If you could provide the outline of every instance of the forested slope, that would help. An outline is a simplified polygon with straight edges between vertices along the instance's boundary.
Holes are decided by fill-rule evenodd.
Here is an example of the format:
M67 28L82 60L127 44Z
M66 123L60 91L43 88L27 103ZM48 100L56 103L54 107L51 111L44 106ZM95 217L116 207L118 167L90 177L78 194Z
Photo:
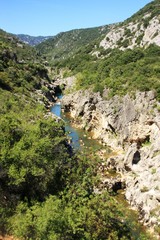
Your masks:
M81 47L91 43L93 41L95 41L100 38L101 39L108 32L111 27L111 25L106 25L104 26L92 28L71 30L69 31L60 33L55 36L51 39L47 40L36 46L36 49L51 62L54 62L58 60L62 60L74 55L77 51Z
M103 91L107 89L109 98L115 95L125 95L126 93L134 95L136 91L144 91L155 90L157 95L157 99L160 99L160 69L159 65L160 57L160 21L159 17L160 9L160 0L155 0L147 5L137 13L122 23L117 24L112 26L102 41L98 40L89 44L77 50L75 55L63 60L54 62L53 65L61 74L63 71L64 76L68 76L75 75L77 79L76 85L77 89L91 88L95 92L100 92L103 96Z

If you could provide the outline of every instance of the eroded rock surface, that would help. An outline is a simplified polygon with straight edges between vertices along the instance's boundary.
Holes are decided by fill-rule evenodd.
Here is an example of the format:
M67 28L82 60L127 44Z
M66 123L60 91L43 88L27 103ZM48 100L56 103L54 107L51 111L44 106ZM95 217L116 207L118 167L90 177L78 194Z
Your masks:
M98 93L94 93L88 90L84 91L83 90L64 96L62 104L65 111L70 111L72 118L80 124L78 125L93 133L93 138L99 139L103 144L111 147L118 154L105 161L106 168L112 168L118 170L125 181L126 188L125 192L126 198L133 207L139 210L140 216L144 223L153 226L160 224L159 215L160 217L160 120L159 103L155 100L155 95L153 91L140 93L138 91L135 96L131 96L127 95L123 97L116 96L109 100L104 100Z
M109 48L113 49L118 47L122 50L128 49L132 49L136 47L146 47L150 45L151 44L155 44L159 46L160 46L160 20L158 16L151 18L150 13L143 16L141 23L139 20L133 21L129 21L131 22L121 25L114 25L111 29L106 35L104 39L100 42L100 46L104 48L105 49L109 49ZM148 23L146 25L146 19L148 19Z

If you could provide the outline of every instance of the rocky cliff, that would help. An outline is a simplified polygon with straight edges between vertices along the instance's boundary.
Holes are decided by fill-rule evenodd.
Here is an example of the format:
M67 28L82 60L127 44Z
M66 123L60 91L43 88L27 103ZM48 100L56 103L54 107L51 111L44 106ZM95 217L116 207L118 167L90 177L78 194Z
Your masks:
M133 96L127 95L123 97L115 96L110 100L103 100L107 98L107 90L102 99L99 93L94 93L88 90L84 91L83 90L64 96L62 103L64 110L70 112L72 117L79 125L92 133L93 138L99 139L104 145L110 146L116 155L106 160L104 164L106 168L113 168L120 172L122 177L125 182L126 188L125 192L126 198L132 206L139 210L140 216L146 224L151 226L160 224L160 185L159 187L160 178L160 106L155 97L155 93L153 91L145 92L138 92Z

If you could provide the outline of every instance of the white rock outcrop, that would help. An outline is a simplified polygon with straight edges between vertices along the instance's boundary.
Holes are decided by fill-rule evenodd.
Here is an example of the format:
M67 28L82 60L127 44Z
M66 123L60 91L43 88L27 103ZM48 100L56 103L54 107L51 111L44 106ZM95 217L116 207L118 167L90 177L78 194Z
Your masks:
M150 20L147 26L148 27L145 27L143 21L139 24L138 20L135 22L130 22L121 26L122 25L117 25L113 26L109 32L105 37L100 43L100 46L106 49L110 48L113 49L118 47L122 50L127 49L132 49L135 47L146 47L150 45L151 44L155 44L159 46L160 46L160 17L156 16ZM125 44L126 41L128 41L126 45ZM143 18L145 19L145 15Z
M62 103L64 109L70 112L74 120L78 119L79 126L80 126L92 132L93 138L96 138L117 152L117 155L106 160L106 166L116 169L121 173L126 184L126 198L131 205L139 211L141 217L145 224L152 225L160 224L159 215L160 217L160 113L157 106L158 102L157 102L153 91L147 92L137 92L134 98L132 98L128 95L121 97L116 96L109 100L103 100L99 94L87 90L85 91L80 91L64 96Z

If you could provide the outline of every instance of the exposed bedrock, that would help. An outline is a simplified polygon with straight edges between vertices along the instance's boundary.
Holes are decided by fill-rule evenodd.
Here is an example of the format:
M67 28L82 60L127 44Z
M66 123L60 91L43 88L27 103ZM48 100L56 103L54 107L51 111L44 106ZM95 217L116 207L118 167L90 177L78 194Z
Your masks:
M144 92L138 92L132 97L128 95L123 97L115 96L111 99L105 101L98 93L94 93L88 90L83 91L81 90L64 96L62 100L62 105L65 111L69 111L75 122L85 129L92 132L93 138L99 139L103 144L111 147L117 154L105 161L106 168L113 168L120 172L125 180L126 191L125 192L126 198L134 208L138 209L140 213L140 216L145 223L151 226L160 224L160 141L160 104L156 100L154 91Z

